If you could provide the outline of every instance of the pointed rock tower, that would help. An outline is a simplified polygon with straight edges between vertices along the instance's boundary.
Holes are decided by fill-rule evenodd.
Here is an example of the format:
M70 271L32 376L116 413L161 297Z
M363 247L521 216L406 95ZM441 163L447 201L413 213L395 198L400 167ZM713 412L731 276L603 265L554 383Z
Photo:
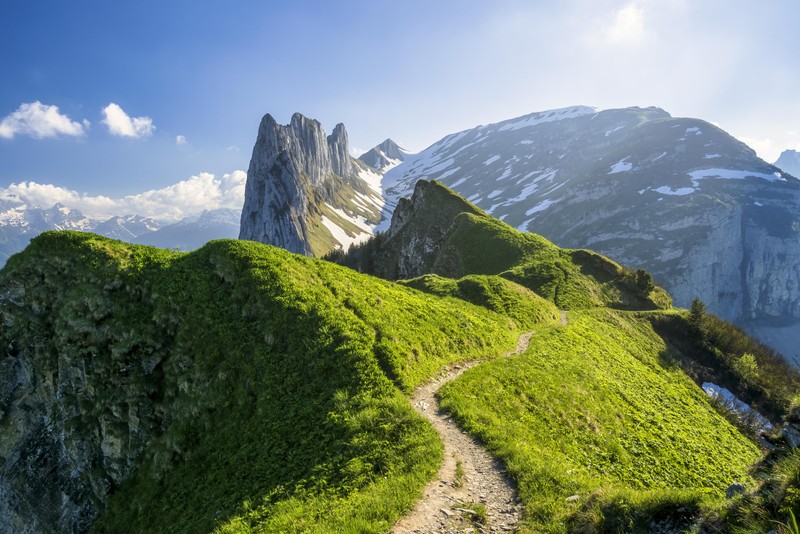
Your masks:
M261 121L248 172L239 238L275 245L297 253L318 257L338 248L346 248L352 243L369 237L384 217L379 175L362 162L350 156L346 128L339 123L328 137L319 122L295 112L288 125L279 125L269 113Z

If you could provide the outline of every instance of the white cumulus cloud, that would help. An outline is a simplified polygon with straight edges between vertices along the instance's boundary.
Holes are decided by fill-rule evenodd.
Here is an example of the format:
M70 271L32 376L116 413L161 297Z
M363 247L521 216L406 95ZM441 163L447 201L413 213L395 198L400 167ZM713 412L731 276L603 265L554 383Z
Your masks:
M11 139L18 135L26 135L38 139L54 137L60 135L75 136L83 136L91 123L85 120L81 122L72 121L69 117L61 113L56 105L45 105L38 101L30 103L24 103L15 111L3 118L0 122L0 138Z
M181 145L183 145L187 143L187 140L185 136L183 135L177 135L176 138L176 144Z
M110 133L116 136L140 138L150 136L155 128L152 119L146 116L138 117L130 117L118 104L111 102L102 111L104 118L102 121L108 128Z
M160 220L173 221L198 214L205 210L224 208L241 209L243 205L246 176L246 172L238 170L218 178L211 173L202 173L172 185L159 189L149 190L142 193L116 198L100 195L89 195L62 187L29 181L0 188L0 199L16 199L32 206L48 208L59 202L72 209L77 209L90 218L104 219L117 215L137 214Z

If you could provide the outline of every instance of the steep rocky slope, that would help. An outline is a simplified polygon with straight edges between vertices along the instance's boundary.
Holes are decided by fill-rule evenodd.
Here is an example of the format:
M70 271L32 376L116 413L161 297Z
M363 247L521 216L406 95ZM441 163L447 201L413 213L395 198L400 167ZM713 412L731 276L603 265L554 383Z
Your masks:
M687 306L697 296L715 313L740 325L775 346L800 365L800 292L800 181L756 157L755 152L714 125L698 119L674 118L659 108L634 108L600 111L585 107L573 107L530 115L453 134L415 155L405 155L405 160L385 173L383 183L389 205L408 195L419 178L439 180L486 211L518 229L537 232L561 246L592 248L627 266L647 269L672 295L678 305Z
M240 238L279 246L291 251L308 255L322 255L336 248L346 248L352 243L368 237L384 216L379 174L361 161L350 156L346 129L339 123L327 137L320 123L296 113L288 125L279 125L268 113L261 121L248 172L244 205L241 218Z

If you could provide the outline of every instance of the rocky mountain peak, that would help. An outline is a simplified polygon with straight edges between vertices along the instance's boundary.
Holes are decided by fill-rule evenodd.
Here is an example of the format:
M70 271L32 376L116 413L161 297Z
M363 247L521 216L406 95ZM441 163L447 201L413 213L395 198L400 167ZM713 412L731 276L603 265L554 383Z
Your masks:
M337 124L330 135L326 135L322 125L317 121L295 112L288 125L280 125L267 113L261 122L248 171L239 237L285 248L290 251L307 255L322 255L337 247L346 247L361 234L369 235L374 227L382 218L383 200L379 192L362 176L367 167L350 156L347 132L343 124Z
M353 167L351 161L351 157L349 154L349 139L344 124L340 123L335 126L332 132L327 138L328 149L330 153L332 169L335 174L344 177L349 177L353 171Z
M789 149L782 152L775 164L778 167L784 171L796 177L800 177L800 151Z
M391 139L387 139L367 152L361 155L359 159L371 167L378 170L383 170L405 160L407 153Z

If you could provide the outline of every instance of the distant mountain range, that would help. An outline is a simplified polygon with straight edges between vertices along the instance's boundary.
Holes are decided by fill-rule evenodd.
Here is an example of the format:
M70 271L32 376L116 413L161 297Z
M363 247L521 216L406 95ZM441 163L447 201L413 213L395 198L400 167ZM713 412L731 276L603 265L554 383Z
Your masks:
M289 210L299 214L303 208L284 197L284 202L266 201L259 191L279 190L310 189L304 175L321 177L315 188L342 205L363 200L335 184L375 191L377 182L382 196L380 201L372 195L374 216L383 202L382 217L360 218L357 233L341 223L338 229L327 220L324 226L336 240L304 251L320 255L338 246L345 248L372 232L388 229L388 215L401 197L409 196L419 178L438 180L492 215L521 230L538 233L564 247L593 249L631 268L644 268L671 293L677 305L686 307L698 296L712 311L776 347L796 363L800 363L800 292L800 182L789 172L761 160L752 149L709 122L692 118L675 118L660 108L629 108L600 111L583 105L541 112L448 135L418 154L408 154L389 139L348 164L363 174L340 176L329 166L317 172L303 151L319 148L322 143L307 145L301 136L290 133L281 146L257 143L253 153L261 168L273 169L273 175L249 173L245 209L273 218ZM255 224L245 233L241 237L284 246L285 227L259 233ZM282 158L293 163L296 173L277 172ZM312 218L305 218L306 227L322 229ZM295 116L289 130L309 119ZM326 209L337 208L327 200Z
M128 242L190 251L201 246L211 239L224 238L235 238L238 234L240 211L231 209L206 210L199 214L170 223L139 215L114 216L107 219L96 219L85 216L82 212L58 203L46 209L11 199L1 199L0 204L0 265L4 264L11 255L22 250L32 238L47 230L76 230L96 233L108 237Z

